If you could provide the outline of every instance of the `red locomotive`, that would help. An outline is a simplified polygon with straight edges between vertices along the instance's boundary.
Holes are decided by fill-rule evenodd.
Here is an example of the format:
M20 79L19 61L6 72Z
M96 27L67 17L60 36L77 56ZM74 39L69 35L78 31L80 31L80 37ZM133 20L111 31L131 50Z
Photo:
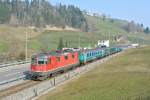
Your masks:
M79 65L78 52L74 51L76 52L63 52L47 53L43 53L36 55L32 56L31 69L31 78L35 80L43 80L50 76L59 71L64 71L66 69L73 68L71 67Z

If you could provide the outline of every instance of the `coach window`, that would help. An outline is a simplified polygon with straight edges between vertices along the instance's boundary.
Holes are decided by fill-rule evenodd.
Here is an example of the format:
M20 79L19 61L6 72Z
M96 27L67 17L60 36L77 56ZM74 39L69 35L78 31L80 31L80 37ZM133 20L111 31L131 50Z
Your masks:
M66 61L68 58L68 56L65 56Z
M87 53L87 57L89 57L89 53Z

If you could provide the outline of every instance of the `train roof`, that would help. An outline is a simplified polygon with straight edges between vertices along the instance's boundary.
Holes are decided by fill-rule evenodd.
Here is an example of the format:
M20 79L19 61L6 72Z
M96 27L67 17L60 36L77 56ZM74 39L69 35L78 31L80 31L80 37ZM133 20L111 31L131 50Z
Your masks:
M64 51L57 51L59 50L55 51L47 52L43 53L39 53L32 56L32 58L42 57L47 56L56 56L65 55L69 53L73 53L77 51L66 50Z
M107 48L96 48L94 49L83 49L79 51L84 52L95 50L103 50Z
M119 46L115 46L113 47L98 47L94 49L83 49L79 51L84 52L95 50L104 50L110 48L117 48L115 47L120 48Z
M42 57L47 56L56 56L65 55L69 53L72 53L77 52L79 51L75 51L68 49L67 49L63 51L62 50L52 51L51 52L39 53L32 56L32 58ZM84 52L96 50L104 50L108 47L102 47L104 48L100 47L97 47L99 48L91 49L82 49L78 52ZM113 47L110 47L109 48L111 48Z

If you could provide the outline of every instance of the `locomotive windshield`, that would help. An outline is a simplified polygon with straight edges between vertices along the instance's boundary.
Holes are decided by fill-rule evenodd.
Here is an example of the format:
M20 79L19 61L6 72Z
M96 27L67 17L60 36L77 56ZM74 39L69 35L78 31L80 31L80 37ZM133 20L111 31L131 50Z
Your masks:
M48 60L47 57L41 57L39 58L38 59L38 64L41 64L39 65L43 64L47 64Z
M37 64L36 58L32 58L31 60L31 64Z

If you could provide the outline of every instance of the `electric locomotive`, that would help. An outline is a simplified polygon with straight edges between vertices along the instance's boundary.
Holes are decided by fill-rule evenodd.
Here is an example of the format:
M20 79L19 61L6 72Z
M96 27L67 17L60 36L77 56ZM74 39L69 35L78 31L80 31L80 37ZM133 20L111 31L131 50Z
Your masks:
M63 52L47 53L43 53L32 56L31 67L31 78L34 80L38 79L39 80L43 80L51 76L55 73L59 71L64 71L66 69L73 68L71 67L77 66L79 65L78 52L74 51L76 52L71 51L73 52Z

